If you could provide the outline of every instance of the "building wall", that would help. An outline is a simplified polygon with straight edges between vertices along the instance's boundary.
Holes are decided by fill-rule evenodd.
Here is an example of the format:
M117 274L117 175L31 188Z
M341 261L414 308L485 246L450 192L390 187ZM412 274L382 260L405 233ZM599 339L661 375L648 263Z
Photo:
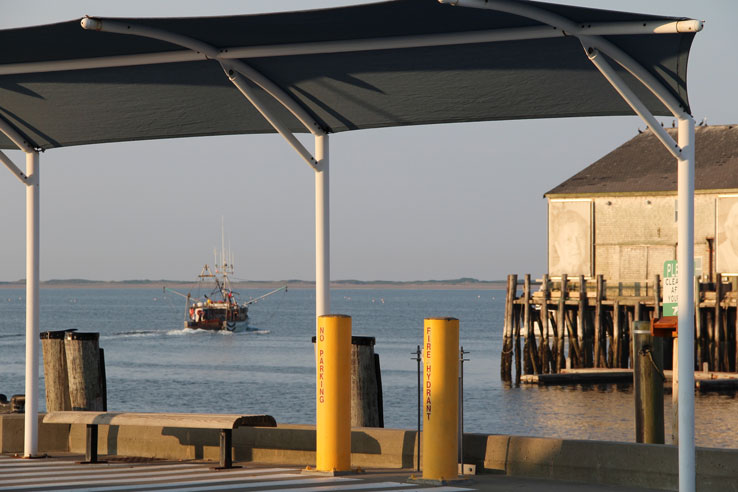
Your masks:
M607 280L627 282L652 280L656 274L662 274L664 261L676 259L677 236L676 205L677 195L651 196L598 196L592 198L592 229L593 271L595 275L602 274ZM709 250L707 238L714 239L716 231L716 206L717 194L696 194L695 199L695 270L706 278L709 274ZM562 205L551 203L567 201L549 197L549 207ZM549 230L555 230L559 225L549 223ZM556 215L549 213L549 222L556 220ZM549 245L549 259L553 246ZM713 253L713 266L716 257Z

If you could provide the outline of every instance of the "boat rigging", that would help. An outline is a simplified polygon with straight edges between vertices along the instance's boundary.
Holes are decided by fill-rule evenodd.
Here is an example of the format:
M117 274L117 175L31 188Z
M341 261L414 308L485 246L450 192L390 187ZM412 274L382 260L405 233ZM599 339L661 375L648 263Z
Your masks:
M201 297L193 297L190 293L184 294L171 288L163 287L164 292L169 291L186 299L184 327L191 329L200 329L214 331L236 331L240 324L246 328L248 320L248 306L281 291L287 291L287 285L282 286L256 298L243 302L238 301L239 294L233 291L229 278L234 272L232 259L225 261L225 252L222 248L220 263L215 252L214 268L212 269L206 264L198 276L198 283L207 282L213 286L209 294L205 294Z

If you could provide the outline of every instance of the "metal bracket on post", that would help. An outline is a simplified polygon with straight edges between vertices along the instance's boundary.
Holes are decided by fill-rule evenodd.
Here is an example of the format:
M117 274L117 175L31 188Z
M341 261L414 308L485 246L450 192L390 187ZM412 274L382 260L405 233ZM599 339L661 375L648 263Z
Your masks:
M256 108L269 123L293 148L314 170L318 171L317 162L314 157L294 135L258 98L255 92L248 84L242 75L234 68L232 64L225 62L220 62L223 69L229 79L249 102Z
M21 135L4 119L0 116L0 131L8 137L18 148L26 153L31 153L36 151L36 147L27 139Z
M673 138L669 135L639 98L635 94L622 79L608 62L599 55L599 51L591 46L587 46L583 40L583 45L589 59L639 117L644 121L657 137L675 158L680 158L682 150Z
M86 424L86 442L85 461L79 462L81 464L103 464L108 462L102 461L98 459L98 424Z
M31 154L36 152L36 147L19 133L4 119L0 116L0 132L4 134L21 150L27 154ZM0 151L0 161L25 185L30 186L35 183L35 176L29 176L24 173L20 169L4 152Z
M23 184L28 185L32 184L31 179L22 172L13 162L6 154L0 151L0 159L5 165Z
M232 429L220 429L220 449L219 466L212 468L216 470L239 468L241 466L234 466L232 458Z

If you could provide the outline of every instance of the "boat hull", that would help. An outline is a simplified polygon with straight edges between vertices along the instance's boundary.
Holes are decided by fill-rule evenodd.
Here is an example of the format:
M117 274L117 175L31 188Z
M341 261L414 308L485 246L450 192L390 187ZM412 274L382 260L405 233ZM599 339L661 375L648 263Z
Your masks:
M191 309L189 318L185 320L184 327L190 329L197 329L213 331L235 331L241 325L245 325L248 320L248 309L244 306L235 306L231 304L224 306L219 303L203 306L197 305Z
M244 321L234 322L236 321L215 320L193 321L184 321L184 328L189 329L196 329L212 331L237 331L245 325Z

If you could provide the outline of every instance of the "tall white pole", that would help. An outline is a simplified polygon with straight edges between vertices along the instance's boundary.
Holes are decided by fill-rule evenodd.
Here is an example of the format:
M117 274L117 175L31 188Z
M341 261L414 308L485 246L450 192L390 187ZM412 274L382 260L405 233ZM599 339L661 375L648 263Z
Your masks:
M39 156L38 152L28 152L26 156L26 174L29 178L26 191L26 363L24 456L28 458L36 456L38 449L38 395L39 339L39 250Z
M329 139L328 134L315 136L315 156L317 163L317 169L315 173L315 201L316 247L316 317L330 313L330 241L329 204Z
M682 149L682 154L678 161L678 248L677 252L678 268L678 376L679 382L678 409L679 492L694 492L696 481L694 424L694 293L693 289L694 273L694 189L695 163L695 132L694 121L688 114L678 120L678 144Z

